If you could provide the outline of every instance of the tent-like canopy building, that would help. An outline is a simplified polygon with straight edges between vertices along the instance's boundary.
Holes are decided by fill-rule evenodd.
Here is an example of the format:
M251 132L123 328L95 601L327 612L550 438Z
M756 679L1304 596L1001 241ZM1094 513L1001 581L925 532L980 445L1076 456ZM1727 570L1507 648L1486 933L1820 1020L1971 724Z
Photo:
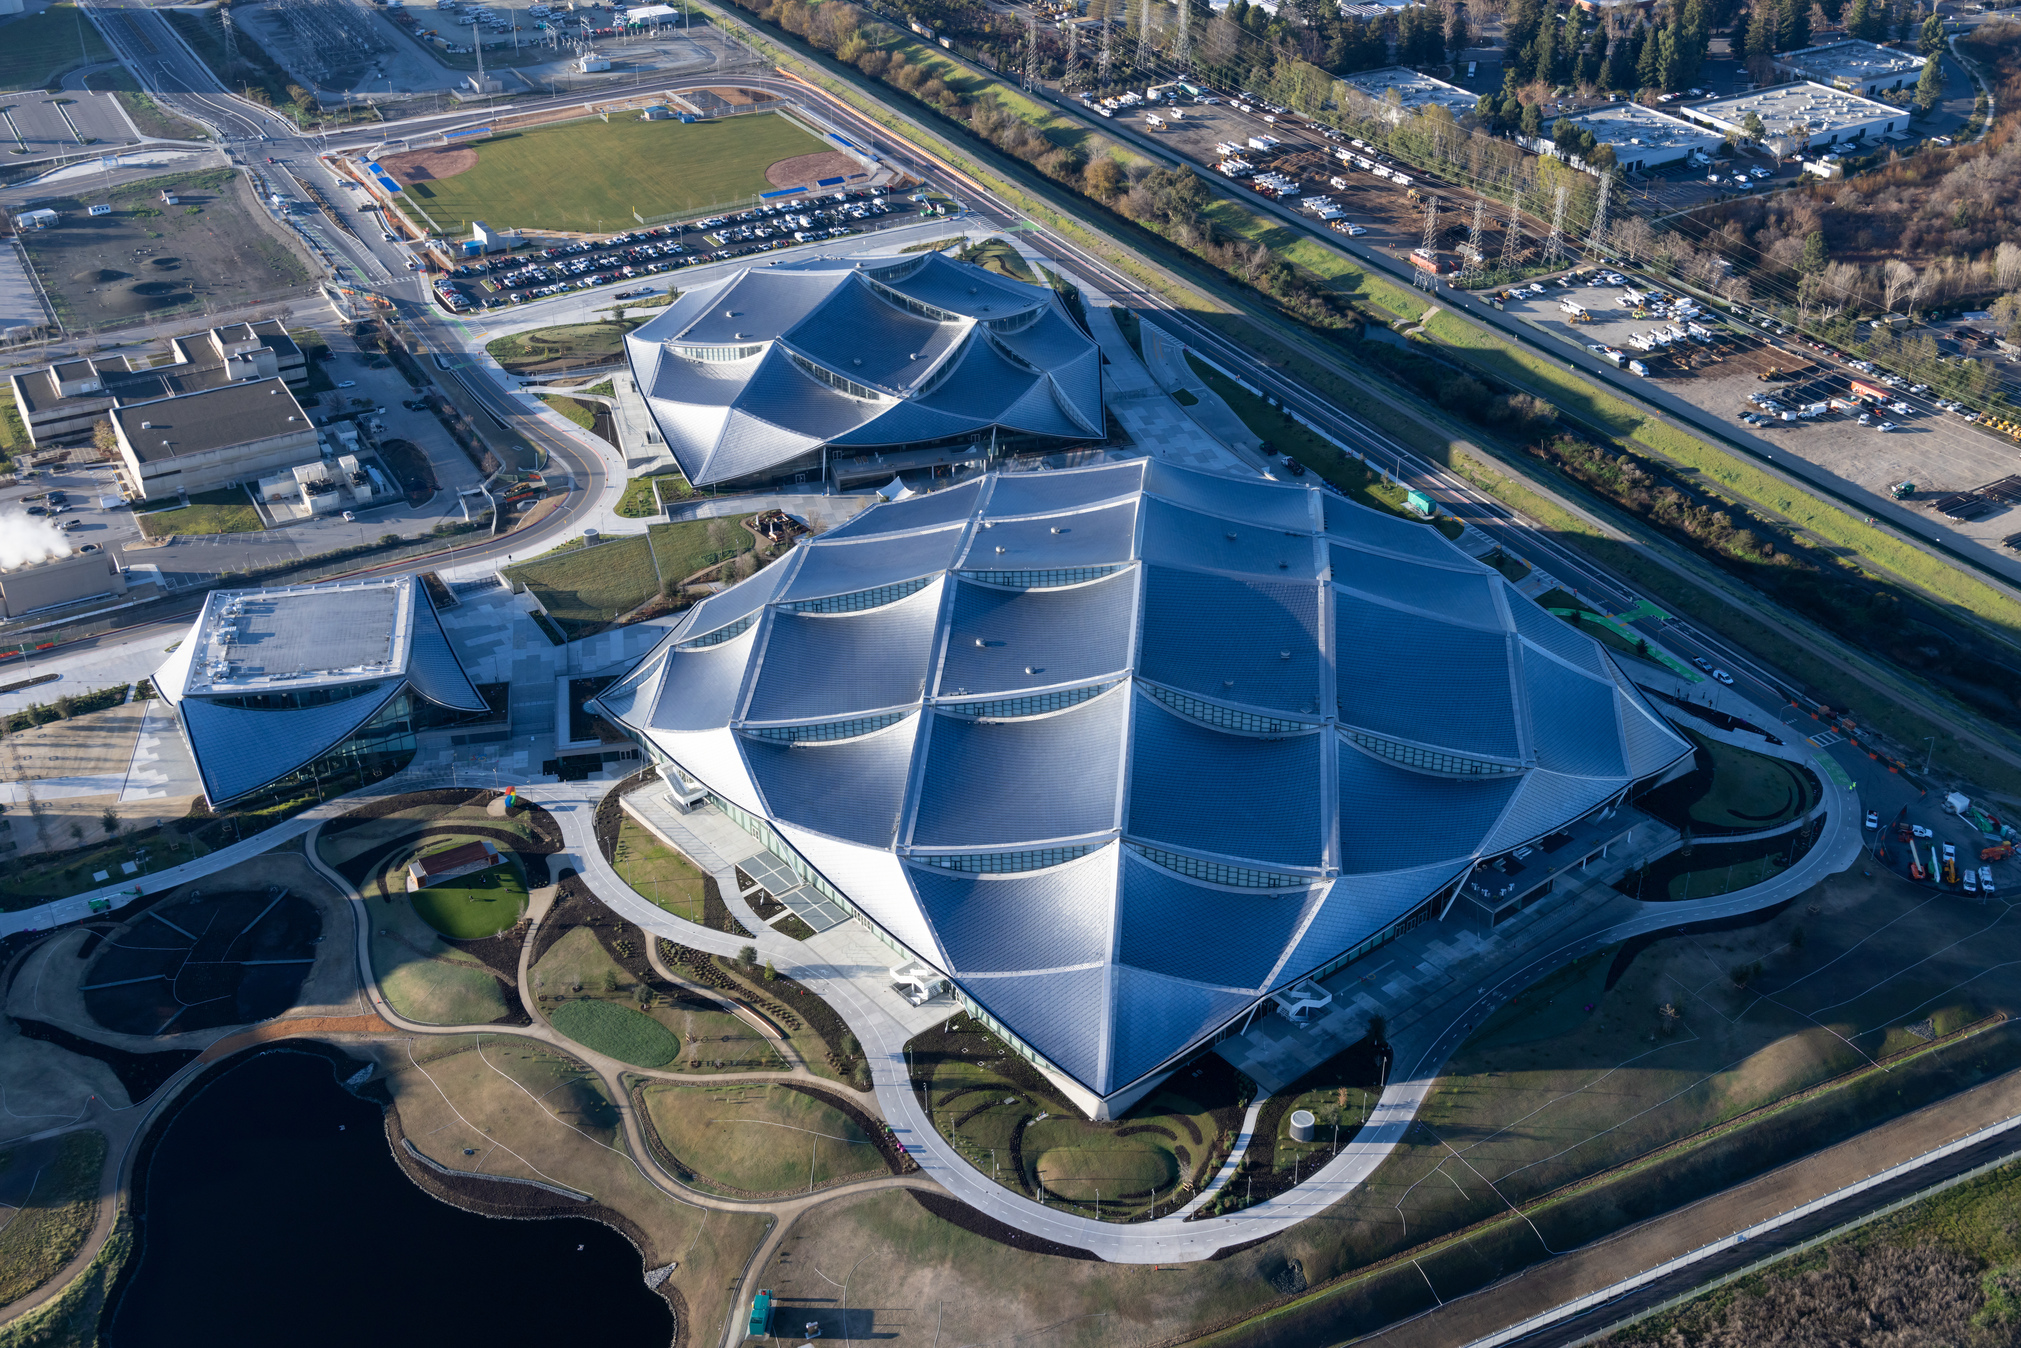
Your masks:
M1426 526L1359 507L1321 488L1235 480L1140 461L1058 472L997 475L873 508L695 608L599 704L661 764L677 798L706 798L895 947L945 973L966 1005L1000 1029L1094 1115L1118 1114L1187 1056L1274 992L1337 967L1445 908L1472 867L1548 835L1663 777L1691 752L1594 640L1553 617Z
M454 654L424 585L411 575L260 590L212 591L194 625L155 676L156 688L173 708L211 806L234 803L299 781L387 764L415 749L412 721L415 697L451 711L482 712L487 706Z
M928 252L909 256L851 259L813 258L748 269L686 293L626 338L630 367L669 449L693 484L754 486L781 479L828 477L831 461L1012 437L1021 445L1050 446L1104 437L1100 352L1052 291ZM863 471L890 477L889 465Z

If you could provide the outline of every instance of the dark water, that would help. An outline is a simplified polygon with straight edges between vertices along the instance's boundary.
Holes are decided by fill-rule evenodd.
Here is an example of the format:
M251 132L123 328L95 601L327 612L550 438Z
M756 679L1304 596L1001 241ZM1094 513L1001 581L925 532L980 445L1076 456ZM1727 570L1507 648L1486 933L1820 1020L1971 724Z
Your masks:
M109 1348L163 1348L167 1345L416 1348L458 1344L554 1346L593 1335L600 1348L666 1348L673 1321L665 1302L644 1287L640 1254L614 1230L585 1219L498 1221L453 1208L418 1191L393 1162L378 1108L341 1089L326 1059L277 1050L246 1060L185 1105L157 1146L147 1175L146 1220L140 1261L110 1325Z

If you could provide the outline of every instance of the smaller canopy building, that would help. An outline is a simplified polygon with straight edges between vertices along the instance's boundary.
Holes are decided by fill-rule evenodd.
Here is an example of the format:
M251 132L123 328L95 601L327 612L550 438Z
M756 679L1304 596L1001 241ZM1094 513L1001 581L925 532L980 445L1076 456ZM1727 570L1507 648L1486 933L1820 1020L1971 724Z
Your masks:
M411 575L261 590L213 591L190 630L155 676L155 686L173 708L212 807L239 803L312 780L403 765L415 747L413 719L417 699L452 711L481 712L487 705L456 657L424 587Z

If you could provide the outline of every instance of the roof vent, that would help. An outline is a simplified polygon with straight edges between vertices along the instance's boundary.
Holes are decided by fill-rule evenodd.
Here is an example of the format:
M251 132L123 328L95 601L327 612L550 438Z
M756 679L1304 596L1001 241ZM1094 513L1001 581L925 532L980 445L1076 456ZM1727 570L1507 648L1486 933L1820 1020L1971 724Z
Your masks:
M1281 649L1279 653L1281 661L1290 661L1292 653L1289 649Z
M270 396L276 395L280 392L280 388L270 388Z
M978 293L978 289L975 287L970 287L968 293L974 295Z
M1033 675L1039 672L1038 667L1028 665L1024 667L1024 673L1028 675Z
M914 352L909 354L909 360L916 360L919 358L918 353Z
M856 358L852 362L853 365L859 367L863 364L861 358Z
M1058 535L1070 532L1066 527L1055 526L1050 529L1051 534Z
M152 429L152 423L149 421L144 421L140 424L142 429Z
M983 648L987 646L986 642L983 638L977 637L974 642L975 646L979 648Z
M997 546L994 551L998 554L1003 554L1008 550L1002 546Z
M1224 680L1222 685L1225 690L1232 690L1235 685L1235 681L1231 679L1229 680Z
M1236 541L1238 536L1235 532L1228 532L1225 537L1230 541Z

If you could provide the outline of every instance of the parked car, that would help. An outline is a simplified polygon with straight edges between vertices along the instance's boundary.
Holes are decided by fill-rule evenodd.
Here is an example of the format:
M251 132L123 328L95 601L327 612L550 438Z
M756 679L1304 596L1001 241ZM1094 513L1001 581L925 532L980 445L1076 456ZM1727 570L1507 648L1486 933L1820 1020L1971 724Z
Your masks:
M356 386L356 380L347 380L338 382L335 386L338 389L348 389Z
M1880 821L1878 813L1870 810L1865 813L1864 827L1869 830L1878 830L1880 826Z
M1693 663L1703 671L1709 674L1713 672L1714 666L1706 659L1702 657L1693 657Z
M1919 839L1932 839L1934 835L1933 831L1925 826L1918 824L1911 824L1912 837Z
M1731 675L1722 669L1716 669L1712 671L1712 677L1717 681L1727 686L1732 686L1735 681Z

